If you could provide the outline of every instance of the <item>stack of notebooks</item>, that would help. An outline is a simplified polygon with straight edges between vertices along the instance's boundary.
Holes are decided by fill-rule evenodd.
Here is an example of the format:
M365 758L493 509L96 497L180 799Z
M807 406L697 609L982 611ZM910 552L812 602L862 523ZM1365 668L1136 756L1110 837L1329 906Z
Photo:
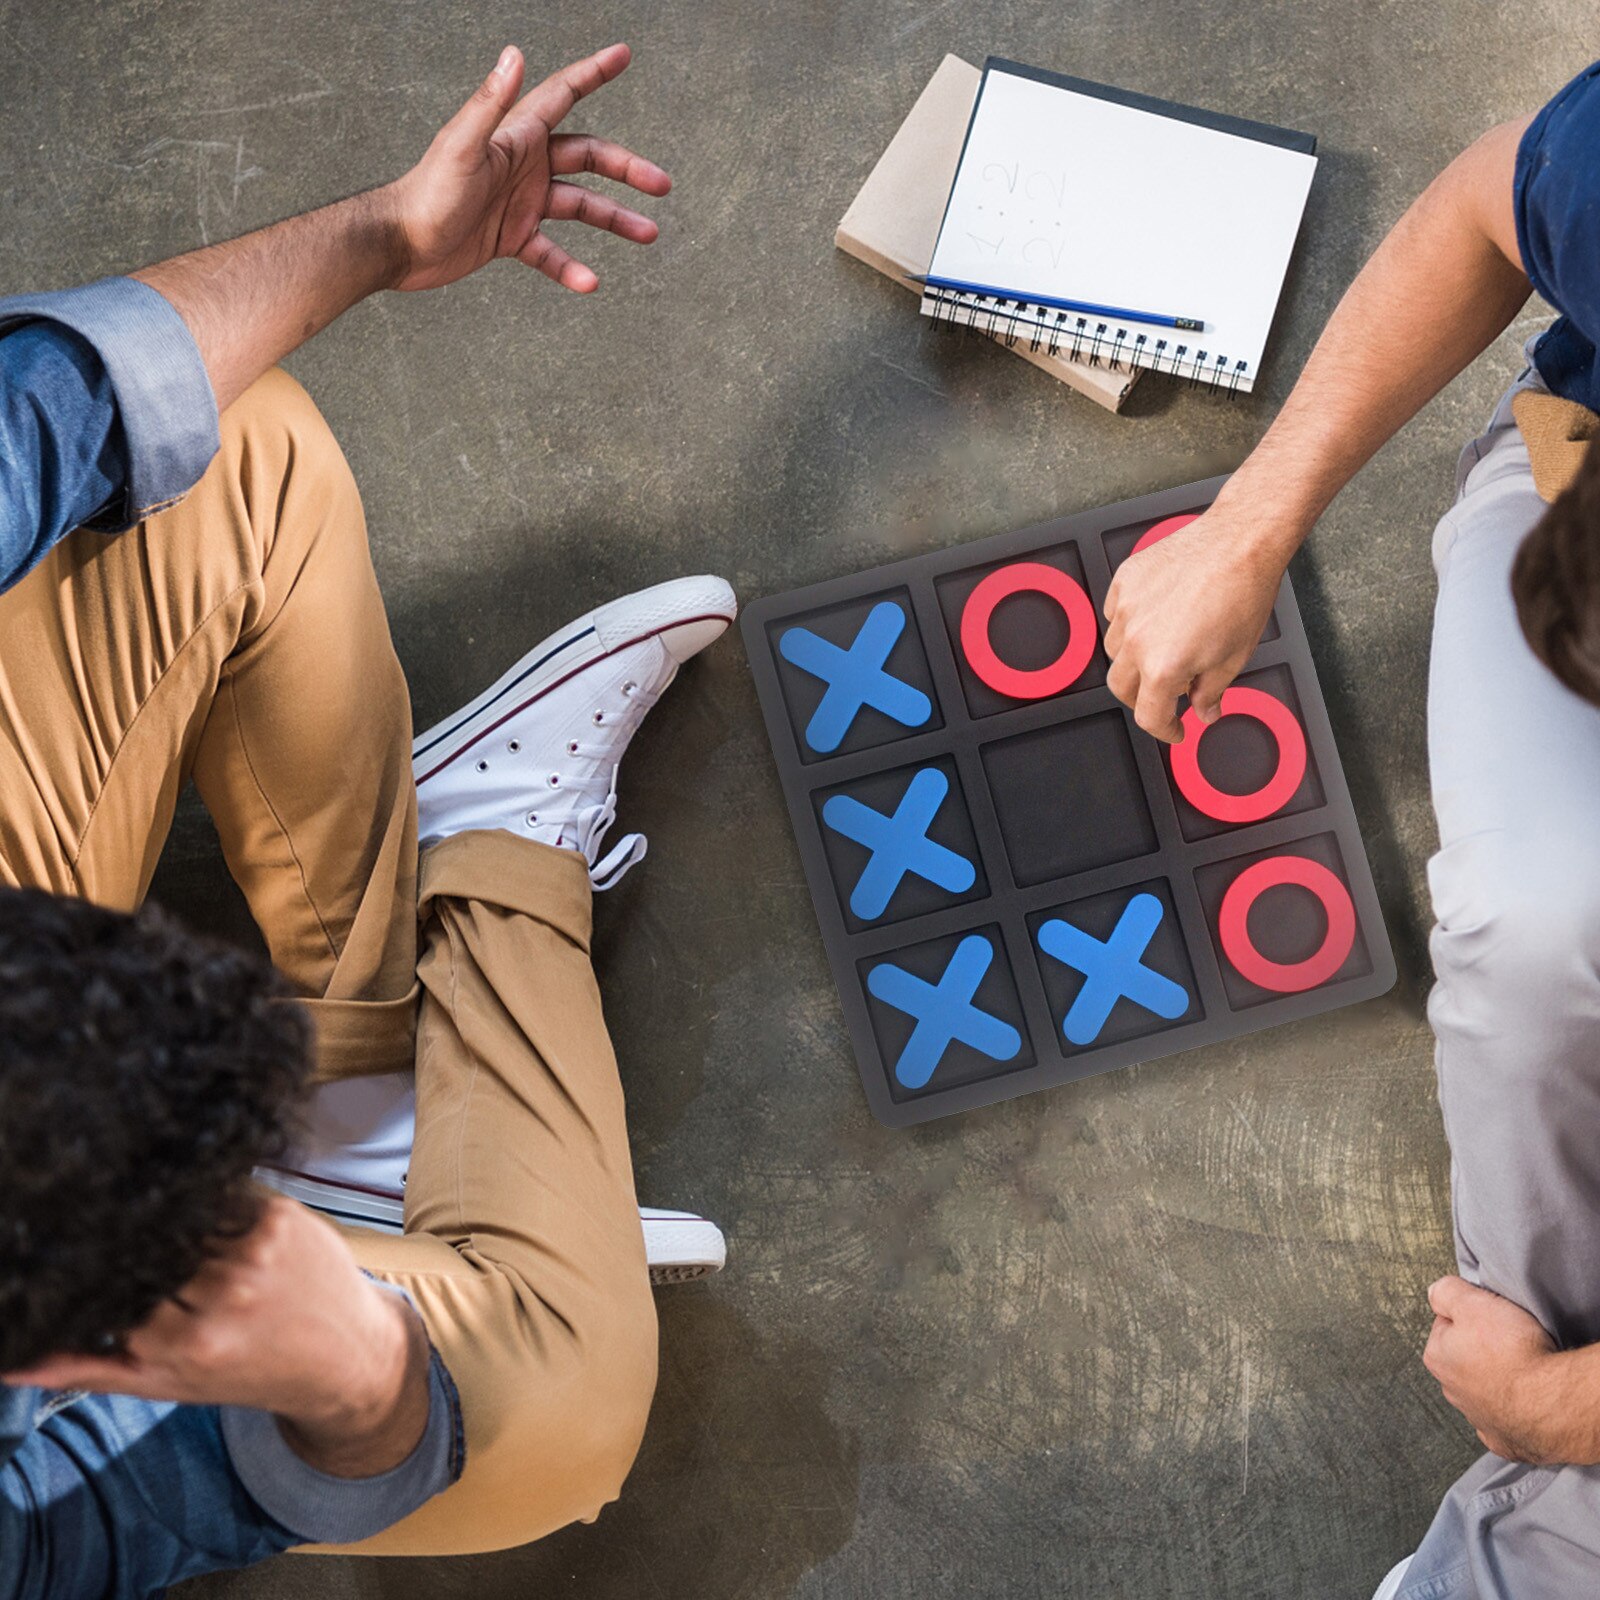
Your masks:
M989 336L1111 409L1119 409L1137 372L1151 369L1237 393L1253 388L1316 166L1314 137L992 59L981 72L948 55L846 214L836 234L837 246L920 293L923 315Z

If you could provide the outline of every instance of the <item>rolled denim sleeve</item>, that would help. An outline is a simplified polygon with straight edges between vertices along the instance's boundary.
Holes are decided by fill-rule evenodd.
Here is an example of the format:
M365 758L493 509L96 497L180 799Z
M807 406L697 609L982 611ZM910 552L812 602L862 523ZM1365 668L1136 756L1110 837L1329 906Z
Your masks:
M190 1577L252 1565L301 1541L254 1502L234 1472L223 1441L217 1409L111 1395L79 1395L0 1390L0 1425L7 1427L11 1454L0 1466L0 1600L145 1600Z
M388 1528L459 1479L464 1462L463 1428L458 1393L443 1361L435 1350L429 1355L429 1413L421 1439L406 1460L386 1473L364 1478L341 1478L322 1473L302 1460L286 1443L275 1417L265 1412L229 1407L221 1408L222 1435L235 1471L252 1498L268 1515L306 1541L330 1544L353 1543Z
M177 500L197 481L218 449L218 418L214 395L198 348L183 319L161 294L135 279L119 277L64 291L0 298L0 532L0 589L10 585L66 533L81 525L119 532Z

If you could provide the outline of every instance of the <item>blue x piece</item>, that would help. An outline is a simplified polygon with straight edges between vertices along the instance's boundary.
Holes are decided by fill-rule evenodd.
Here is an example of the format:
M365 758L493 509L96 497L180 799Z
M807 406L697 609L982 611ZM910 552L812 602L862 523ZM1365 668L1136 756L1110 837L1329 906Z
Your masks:
M1165 912L1159 898L1142 892L1130 899L1109 939L1103 942L1061 919L1051 919L1038 929L1038 944L1048 954L1085 975L1085 981L1065 1019L1063 1032L1068 1041L1080 1046L1092 1043L1100 1034L1118 1000L1124 996L1164 1019L1175 1020L1189 1008L1189 996L1182 986L1143 964L1142 957Z
M954 894L970 890L976 879L975 867L967 858L926 836L950 789L948 778L938 768L927 768L915 773L892 816L887 816L846 795L831 796L822 808L823 822L838 833L867 848L872 853L850 897L850 909L861 920L871 920L883 915L906 873L911 872Z
M807 726L804 737L813 750L825 754L837 749L863 706L870 706L906 727L920 727L932 717L932 703L922 691L887 672L884 665L907 624L904 610L893 601L881 601L872 608L848 649L843 649L801 626L785 631L777 646L782 657L829 685Z
M1011 1060L1021 1050L1021 1036L1013 1026L972 1004L973 997L994 959L991 941L980 935L967 935L958 945L936 986L890 963L881 964L870 971L866 986L876 998L916 1019L916 1024L894 1068L895 1077L907 1088L917 1089L925 1086L951 1043L956 1040L998 1061Z

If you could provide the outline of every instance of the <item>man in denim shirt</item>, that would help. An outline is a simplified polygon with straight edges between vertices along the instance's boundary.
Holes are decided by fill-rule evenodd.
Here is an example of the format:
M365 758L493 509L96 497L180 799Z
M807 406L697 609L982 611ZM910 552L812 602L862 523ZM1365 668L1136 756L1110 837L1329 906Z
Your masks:
M655 1324L616 1074L587 957L590 883L614 794L590 806L591 772L562 793L541 749L542 828L520 794L504 823L475 796L434 801L420 874L408 700L370 567L359 500L339 449L306 395L273 364L368 293L442 286L508 256L583 294L598 280L546 235L545 222L572 219L648 244L654 223L561 175L594 173L660 196L670 185L660 168L603 139L553 132L573 105L626 68L628 48L614 45L521 94L523 58L511 48L415 167L395 183L241 238L86 288L0 300L0 886L0 1112L0 1597L142 1596L177 1580L310 1542L402 1553L498 1548L598 1514L632 1464L654 1384ZM408 1074L422 1054L404 1237L336 1230L296 1203L246 1187L251 1167L283 1156L305 1081ZM713 582L648 606L649 626L621 638L605 607L558 647L590 741L611 763L680 661L727 626L732 597ZM141 904L180 786L194 778L279 969L195 939Z

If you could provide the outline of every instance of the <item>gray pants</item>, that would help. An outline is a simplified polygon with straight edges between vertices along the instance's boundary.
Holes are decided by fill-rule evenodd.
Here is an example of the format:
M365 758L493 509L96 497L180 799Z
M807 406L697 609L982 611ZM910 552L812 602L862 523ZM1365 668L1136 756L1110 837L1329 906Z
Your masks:
M1441 1107L1452 1156L1452 1198L1460 1273L1529 1309L1564 1346L1600 1341L1600 711L1569 692L1535 659L1519 631L1508 582L1516 550L1543 510L1510 408L1511 394L1540 381L1528 372L1500 403L1485 433L1462 452L1456 503L1439 523L1433 549L1439 584L1429 691L1430 767L1441 845L1429 868L1437 926L1431 944L1437 979L1430 1001ZM1485 1455L1450 1490L1403 1581L1399 1600L1567 1600L1600 1592L1600 1468L1537 1469Z

